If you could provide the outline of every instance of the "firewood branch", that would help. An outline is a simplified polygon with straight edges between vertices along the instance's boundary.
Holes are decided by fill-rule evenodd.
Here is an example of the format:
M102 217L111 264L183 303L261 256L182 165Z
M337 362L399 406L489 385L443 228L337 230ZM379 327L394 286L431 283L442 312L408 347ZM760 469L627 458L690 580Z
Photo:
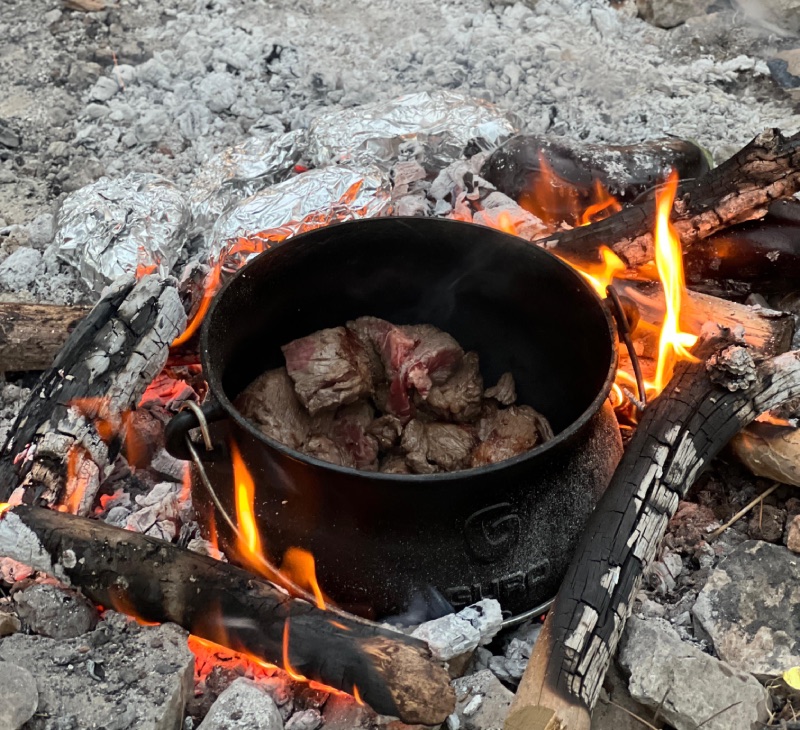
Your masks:
M437 725L454 711L455 699L445 667L433 658L425 642L361 619L325 612L242 569L141 534L117 528L102 522L36 507L18 506L0 516L0 554L41 570L74 587L102 606L116 607L150 621L176 623L196 635L286 668L287 657L295 673L352 694L355 686L363 699L379 713L399 717L403 722ZM283 650L284 630L288 637L288 653Z
M174 280L148 276L137 282L126 280L112 287L88 315L75 328L49 370L45 372L22 409L0 454L0 502L7 502L12 492L21 484L42 503L52 505L61 501L69 456L77 447L86 458L81 460L84 486L80 511L84 514L89 510L100 483L116 456L100 436L92 420L69 405L77 399L96 399L104 402L109 411L120 413L135 407L148 385L165 364L170 343L184 327L186 319Z
M800 190L800 133L788 138L784 137L779 130L766 130L734 156L702 177L680 184L672 220L685 247L731 225L764 217L772 201L790 197ZM629 267L638 267L654 258L654 241L655 201L649 200L625 209L607 219L552 236L537 242L575 261L596 261L599 244L609 245Z
M764 412L800 394L800 351L789 352L757 364L744 344L733 340L729 330L705 333L694 350L699 362L680 364L666 390L647 409L609 487L589 521L519 689L505 726L506 730L589 730L591 710L597 699L610 659L615 652L644 572L653 559L673 514L701 471L740 429Z

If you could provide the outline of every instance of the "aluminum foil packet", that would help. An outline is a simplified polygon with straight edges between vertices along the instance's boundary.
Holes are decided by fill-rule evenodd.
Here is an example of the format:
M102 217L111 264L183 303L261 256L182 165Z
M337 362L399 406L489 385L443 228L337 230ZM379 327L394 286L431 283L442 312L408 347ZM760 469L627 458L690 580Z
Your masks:
M58 257L75 268L88 288L99 295L103 288L123 275L142 275L155 272L162 277L168 276L179 257L190 221L190 211L182 193L166 179L154 174L132 173L121 179L103 178L70 194L64 201L59 213L54 244Z
M189 203L192 215L191 234L206 236L223 211L242 200L267 187L283 181L292 175L295 166L301 158L306 148L306 130L296 130L285 133L251 138L212 157L204 164L191 184L189 191Z
M519 122L513 115L503 112L491 103L450 91L412 93L392 100L324 114L314 120L309 129L309 156L315 166L344 162L360 164L376 164L386 168L398 159L416 159L429 170L438 170L463 157L468 144L477 152L494 149L518 132Z
M333 223L377 216L387 212L390 206L391 188L388 175L375 166L359 167L329 166L308 171L249 197L223 214L214 226L210 247L207 253L210 262L220 262L223 273L231 273L237 270L252 256L289 237Z

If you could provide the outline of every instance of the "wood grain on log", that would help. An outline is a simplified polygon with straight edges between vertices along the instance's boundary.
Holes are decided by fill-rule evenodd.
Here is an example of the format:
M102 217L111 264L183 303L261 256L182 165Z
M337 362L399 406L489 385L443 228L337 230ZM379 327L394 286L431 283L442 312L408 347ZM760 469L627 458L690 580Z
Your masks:
M50 366L70 334L91 309L87 307L7 302L0 302L0 372L44 370Z
M403 722L433 725L443 722L456 705L447 670L433 658L425 642L373 623L320 610L241 568L179 548L169 543L93 520L35 507L19 506L0 516L0 555L6 556L54 576L81 591L98 604L121 609L153 622L174 622L198 636L249 654L351 694L356 686L361 697L379 713L399 717ZM288 632L288 657L291 667L284 665L284 631Z
M74 330L48 371L44 373L15 422L0 456L0 502L6 502L18 485L30 489L25 498L53 505L61 500L70 455L86 489L82 503L82 514L90 508L96 490L114 459L116 446L109 447L100 436L91 418L69 405L79 399L100 399L109 412L121 413L134 407L153 378L165 365L171 340L184 329L186 317L174 281L148 276L137 282L126 280L115 285Z
M763 217L773 201L790 197L800 189L800 133L786 139L778 130L766 130L731 158L704 176L681 184L675 204L672 221L685 247L728 226ZM655 216L655 204L653 199L628 208L602 221L548 237L537 242L572 260L596 262L598 245L604 244L612 248L629 267L637 267L653 259L654 249L653 235Z
M688 291L682 299L681 326L685 332L698 333L708 321L732 329L743 326L745 342L764 356L773 356L785 352L790 348L794 331L794 320L790 313L745 305L700 293ZM660 326L663 321L665 310L663 290L659 283L616 280L613 286L620 296L625 296L635 303L642 321Z
M526 671L506 723L506 730L520 730L523 719L543 718L524 725L529 730L562 727L566 730L589 730L589 714L596 701L608 664L616 649L645 568L651 563L665 532L667 523L701 471L741 428L766 411L800 394L800 352L788 352L757 365L746 347L733 341L730 332L706 334L694 349L699 362L678 364L673 378L661 396L647 408L610 485L590 519L546 623L546 633Z

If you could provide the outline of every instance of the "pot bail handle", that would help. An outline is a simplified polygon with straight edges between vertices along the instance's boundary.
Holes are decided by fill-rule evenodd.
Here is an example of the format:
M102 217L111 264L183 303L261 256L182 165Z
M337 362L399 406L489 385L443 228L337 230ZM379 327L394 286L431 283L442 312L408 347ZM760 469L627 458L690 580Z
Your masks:
M187 401L185 408L178 413L170 420L165 429L165 447L168 453L175 458L186 461L192 460L192 456L187 445L190 431L197 428L201 430L206 453L214 450L207 423L220 420L225 417L225 411L217 401L209 401L200 406L192 401Z

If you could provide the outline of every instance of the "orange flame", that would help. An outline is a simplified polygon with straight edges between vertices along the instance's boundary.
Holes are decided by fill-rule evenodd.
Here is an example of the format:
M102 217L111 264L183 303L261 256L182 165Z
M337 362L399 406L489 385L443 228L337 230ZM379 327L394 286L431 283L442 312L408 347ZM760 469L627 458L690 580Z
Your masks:
M665 186L656 197L655 258L665 297L666 312L660 335L658 358L654 386L657 393L662 391L671 377L673 367L677 359L697 360L686 348L693 346L697 340L697 336L680 331L680 314L685 285L680 238L671 223L670 218L678 185L678 175L674 170L670 175Z
M357 686L353 685L352 695L357 704L364 707L364 703L361 697Z
M543 152L539 152L539 165L540 171L530 190L524 191L518 201L521 207L527 210L549 225L554 226L565 222L572 225L584 226L602 219L622 209L621 205L610 193L600 181L596 179L588 196L580 191L576 186L560 177L553 169Z
M236 443L231 440L231 454L234 480L236 513L239 530L239 537L237 541L237 547L241 556L254 568L260 569L263 564L263 553L254 511L255 485L253 479L246 466Z
M510 214L508 211L505 210L500 212L497 219L497 228L502 231L516 236L518 233Z
M93 474L85 468L91 469L93 462L92 458L88 450L80 444L74 444L70 449L67 456L67 475L65 487L66 498L62 510L74 514L78 514L88 486Z
M618 275L625 271L627 267L619 257L609 248L602 245L599 249L603 262L594 266L586 265L578 265L573 262L563 259L579 272L592 286L601 298L605 298L607 294L606 289Z
M6 512L10 510L13 506L9 503L0 503L0 517Z
M297 681L308 681L307 678L297 672L291 665L289 654L289 618L287 617L284 623L282 643L282 660L283 668L291 678Z
M204 292L199 306L184 332L175 339L172 343L171 347L177 347L184 344L190 340L199 328L209 308L218 287L221 276L221 264L216 264L206 277L204 284Z
M314 595L316 606L322 610L326 610L326 603L316 577L315 560L311 553L301 548L290 547L284 555L280 570L295 583L302 588L309 591Z

